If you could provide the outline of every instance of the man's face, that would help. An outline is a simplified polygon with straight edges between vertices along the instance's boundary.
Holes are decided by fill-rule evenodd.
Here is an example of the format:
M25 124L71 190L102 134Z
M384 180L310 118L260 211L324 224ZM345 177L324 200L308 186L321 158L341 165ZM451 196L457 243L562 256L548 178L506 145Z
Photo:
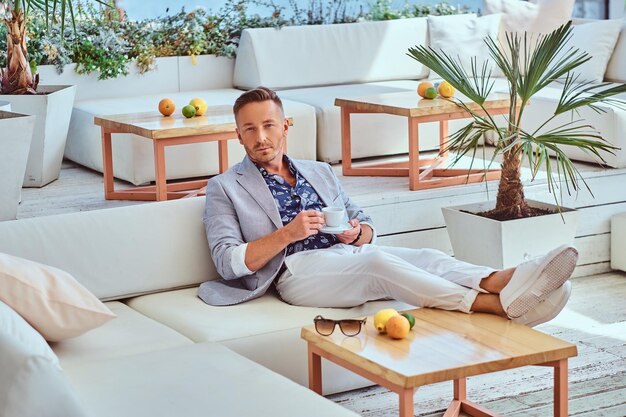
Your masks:
M286 139L288 128L288 123L278 105L272 101L267 101L248 103L240 109L236 118L237 128L237 132L240 142L244 147L249 158L263 166L277 160L282 160L283 150L284 143Z

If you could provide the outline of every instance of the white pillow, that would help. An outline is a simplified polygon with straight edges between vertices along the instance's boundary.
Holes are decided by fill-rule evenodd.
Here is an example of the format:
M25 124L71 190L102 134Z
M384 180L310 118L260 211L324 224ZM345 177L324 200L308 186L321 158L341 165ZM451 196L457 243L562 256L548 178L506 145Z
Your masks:
M535 4L529 2L517 0L483 0L483 14L488 15L498 13L502 13L502 32L500 37L501 41L506 38L501 37L503 32L518 32L549 33L568 21L572 15L575 0L540 0Z
M19 314L48 341L58 341L76 336L101 325L115 317L109 309L69 274L56 268L0 252L0 300L4 302Z
M3 333L29 348L32 353L39 355L47 359L54 365L60 369L60 366L58 358L43 337L34 329L18 314L12 309L4 303L0 301L0 333Z
M40 353L34 345L23 343L15 337L4 331L0 331L0 417L83 417L88 415L79 402L73 390L62 372L55 363Z
M605 79L615 82L626 82L626 23L622 28L622 29L608 65L605 76Z
M481 17L471 14L461 14L463 15L439 16L428 16L429 46L436 51L441 50L456 60L460 61L469 75L471 58L476 57L479 72L485 59L490 59L489 50L484 40L489 36L496 40L500 23L500 14ZM500 75L500 71L493 62L494 75Z

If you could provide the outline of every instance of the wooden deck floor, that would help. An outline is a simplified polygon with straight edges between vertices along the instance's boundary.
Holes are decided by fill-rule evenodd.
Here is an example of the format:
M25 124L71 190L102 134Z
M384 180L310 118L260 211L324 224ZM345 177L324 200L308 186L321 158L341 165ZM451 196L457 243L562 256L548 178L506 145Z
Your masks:
M578 344L579 356L570 362L570 415L585 417L626 417L626 273L591 274L607 271L607 241L608 216L612 213L626 210L626 198L619 196L595 204L585 200L577 203L577 207L582 207L590 213L576 244L590 261L573 281L574 288L572 298L565 311L558 318L538 329ZM495 184L491 184L489 194L481 184L414 193L408 191L406 178L340 178L346 190L360 204L376 214L382 225L383 237L395 244L410 242L417 236L426 237L436 246L446 231L439 226L430 228L425 220L442 204L452 205L489 195L493 198ZM526 368L486 376L471 378L468 382L468 391L472 399L508 416L551 416L551 376L546 368ZM84 168L64 160L60 178L42 189L23 189L18 219L48 215L146 203L125 201L104 201L101 174ZM335 395L328 397L364 416L397 416L397 396L377 387L372 387ZM441 417L451 392L451 384L437 384L419 389L415 396L417 416ZM614 188L626 180L626 170L611 170L604 181L595 168L588 168L599 195L626 194L626 187ZM415 209L420 209L421 232L410 232L414 226L405 222L400 225L398 219ZM599 246L603 255L591 255ZM125 187L130 185L120 181L116 186ZM531 186L530 194L537 194Z

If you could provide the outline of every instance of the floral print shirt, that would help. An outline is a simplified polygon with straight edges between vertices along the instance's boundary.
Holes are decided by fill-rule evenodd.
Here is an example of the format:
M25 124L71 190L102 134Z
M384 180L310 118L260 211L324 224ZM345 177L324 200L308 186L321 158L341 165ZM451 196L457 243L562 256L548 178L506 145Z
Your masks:
M285 154L284 160L288 162L290 171L296 179L295 187L292 187L282 176L270 173L264 168L257 166L267 185L273 197L280 214L283 225L286 225L293 220L300 211L305 210L316 210L320 211L324 206L317 193L310 183L299 173L290 159ZM319 233L310 236L303 240L291 243L287 248L286 256L302 251L307 250L327 248L340 242L333 234Z

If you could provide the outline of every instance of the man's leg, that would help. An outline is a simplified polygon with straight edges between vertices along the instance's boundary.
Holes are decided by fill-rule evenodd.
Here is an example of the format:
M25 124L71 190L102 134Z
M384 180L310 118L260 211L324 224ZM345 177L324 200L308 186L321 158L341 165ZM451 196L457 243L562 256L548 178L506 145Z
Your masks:
M346 245L336 245L331 248L294 254L286 259L287 271L278 281L277 288L284 300L295 305L323 307L349 307L358 305L367 301L384 298L393 298L419 307L431 307L469 312L478 292L460 285L418 268L398 257L374 247L364 249Z

